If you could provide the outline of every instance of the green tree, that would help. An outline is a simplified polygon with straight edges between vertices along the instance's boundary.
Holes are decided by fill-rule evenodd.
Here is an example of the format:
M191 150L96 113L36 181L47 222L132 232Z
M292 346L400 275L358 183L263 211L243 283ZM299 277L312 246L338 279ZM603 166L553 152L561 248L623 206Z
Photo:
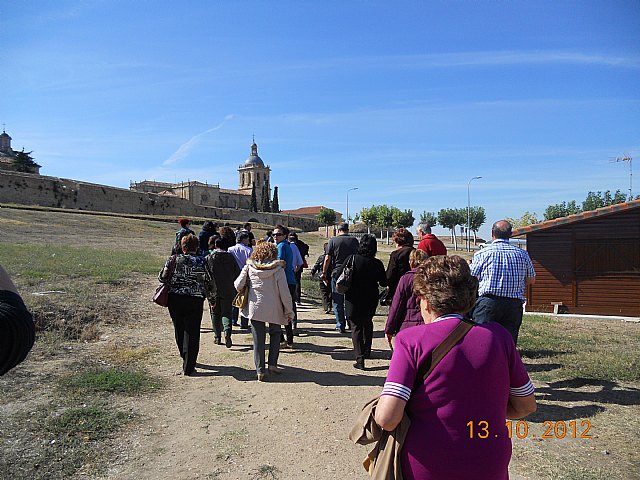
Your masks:
M36 168L41 167L32 159L31 155L32 152L25 152L23 147L22 152L18 152L13 160L13 164L17 172L31 173L34 172Z
M407 228L412 226L415 220L413 216L413 210L409 209L403 211L395 207L391 207L392 212L393 224L396 227L403 227Z
M536 213L534 212L525 211L521 217L516 219L512 218L506 218L507 221L509 221L514 229L524 227L533 224L539 223L540 221L538 218Z
M267 184L264 184L262 189L261 206L261 210L264 212L270 212L271 210L269 195L269 190L267 186Z
M564 202L557 204L548 206L544 213L544 218L546 221L575 214L582 212L579 206L578 208L576 201L574 200L568 202Z
M279 213L280 211L279 207L278 192L278 188L276 185L274 188L274 193L272 202L271 207L271 211L274 213Z
M361 220L367 225L368 233L370 234L372 226L376 225L377 217L374 205L373 207L367 208L362 208L360 215Z
M441 209L438 213L438 223L445 228L449 228L451 232L452 242L454 245L454 250L457 250L457 238L455 234L455 230L456 226L466 224L466 209L446 208L448 209Z
M599 191L595 192L589 191L585 200L582 204L582 211L589 211L612 205L626 202L627 198L625 194L618 190L612 195L609 189L603 193Z
M321 208L317 216L319 222L323 225L325 225L325 233L328 238L328 226L335 224L336 220L336 214L335 210L325 207L321 207Z
M473 235L474 241L474 245L478 244L477 243L477 233L479 229L486 221L486 215L485 211L483 207L476 207L474 206L470 208L469 215L469 227Z
M252 183L252 188L250 204L250 211L253 212L257 212L258 210L256 194L256 190L255 183Z
M376 223L381 229L381 233L380 238L384 237L382 236L385 228L387 232L386 236L387 238L387 245L389 242L389 233L388 229L393 225L393 213L391 208L385 204L375 207L376 217Z
M437 223L437 216L432 212L423 211L420 215L420 223L428 226L431 227L435 226Z

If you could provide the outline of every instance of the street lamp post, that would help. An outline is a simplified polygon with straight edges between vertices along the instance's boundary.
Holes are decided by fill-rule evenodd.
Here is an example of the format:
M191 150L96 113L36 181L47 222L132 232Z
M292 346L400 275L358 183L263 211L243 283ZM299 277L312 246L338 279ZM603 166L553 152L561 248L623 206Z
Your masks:
M483 178L480 176L476 176L472 178L471 178L468 183L468 196L467 201L468 199L467 210L467 235L466 233L467 241L467 251L471 251L470 246L470 238L469 234L470 230L470 183L474 180Z
M347 190L346 195L346 221L348 225L349 223L349 192L354 190L358 190L358 187L354 187Z

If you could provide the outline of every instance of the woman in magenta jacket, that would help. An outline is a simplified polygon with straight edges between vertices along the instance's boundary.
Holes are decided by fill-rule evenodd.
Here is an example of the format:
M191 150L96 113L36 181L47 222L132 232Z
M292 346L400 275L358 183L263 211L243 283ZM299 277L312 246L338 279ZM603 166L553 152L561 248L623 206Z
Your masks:
M399 282L394 295L392 304L389 310L388 317L385 328L385 334L390 347L392 347L392 338L401 330L424 323L420 312L419 303L417 297L413 291L413 281L416 268L424 261L429 258L427 253L421 250L413 250L410 255L409 260L410 270L402 276Z

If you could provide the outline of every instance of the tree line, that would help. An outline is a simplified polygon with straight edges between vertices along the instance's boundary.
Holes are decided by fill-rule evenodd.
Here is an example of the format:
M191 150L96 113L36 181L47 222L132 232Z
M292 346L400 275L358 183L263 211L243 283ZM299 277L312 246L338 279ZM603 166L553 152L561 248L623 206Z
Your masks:
M480 206L471 206L468 212L466 207L458 208L445 208L438 211L437 215L433 212L424 211L420 216L420 222L430 227L432 227L438 224L443 227L449 229L451 233L451 240L454 245L454 249L457 249L457 238L455 234L456 227L461 226L461 234L464 234L464 229L467 225L467 220L469 220L469 231L473 234L474 244L477 242L477 233L479 229L486 221L486 216L485 209ZM466 217L469 213L469 218Z
M386 229L387 240L391 229L402 227L408 228L412 226L415 220L412 209L402 210L394 206L390 206L386 205L374 205L364 208L354 216L353 221L365 223L370 234L372 228L380 228L382 237ZM448 208L442 209L437 213L424 211L420 216L420 222L432 227L438 224L450 230L453 244L457 250L457 239L455 235L455 230L457 226L463 227L467 225L467 207L461 208ZM484 207L474 206L469 209L470 230L473 234L475 244L477 238L477 231L487 221ZM336 224L336 211L323 207L318 215L318 219L321 224L326 226Z
M584 201L579 204L576 200L566 201L548 206L543 213L543 219L539 219L536 213L527 211L519 218L507 218L514 228L518 228L537 223L580 213L593 210L604 207L626 202L628 200L626 194L617 189L613 194L609 189L603 192L599 191L595 192L589 191ZM640 200L640 194L634 198Z

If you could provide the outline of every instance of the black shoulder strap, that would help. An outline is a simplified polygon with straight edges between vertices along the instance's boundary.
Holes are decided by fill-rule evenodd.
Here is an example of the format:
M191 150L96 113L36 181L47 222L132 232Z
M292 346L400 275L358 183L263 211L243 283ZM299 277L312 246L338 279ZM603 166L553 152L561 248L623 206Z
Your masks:
M414 387L418 386L424 382L433 370L444 357L468 332L472 328L474 324L467 321L461 321L454 329L430 354L419 368L416 377L416 381Z

